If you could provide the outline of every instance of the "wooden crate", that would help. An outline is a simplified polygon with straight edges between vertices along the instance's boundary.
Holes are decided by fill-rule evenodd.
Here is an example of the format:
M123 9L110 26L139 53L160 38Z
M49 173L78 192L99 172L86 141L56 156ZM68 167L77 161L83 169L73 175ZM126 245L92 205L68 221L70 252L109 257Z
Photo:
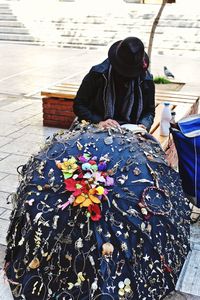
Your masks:
M60 98L52 97L45 97L42 104L43 106L43 125L45 126L63 128L69 128L75 117L74 113L73 112L73 100L71 99Z
M73 112L73 100L76 94L79 85L61 83L47 89L41 92L41 95L44 96L42 100L43 104L43 125L45 126L63 128L69 128L73 121L75 117L75 116Z

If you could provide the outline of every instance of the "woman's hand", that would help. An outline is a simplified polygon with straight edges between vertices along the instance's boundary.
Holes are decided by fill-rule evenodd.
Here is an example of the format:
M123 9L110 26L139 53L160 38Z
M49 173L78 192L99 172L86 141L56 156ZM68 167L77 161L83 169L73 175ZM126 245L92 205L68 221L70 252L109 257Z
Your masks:
M118 127L120 126L118 122L115 120L111 119L107 119L107 120L99 122L99 123L98 125L103 128Z
M145 129L146 130L148 129L142 124L138 124L138 126Z

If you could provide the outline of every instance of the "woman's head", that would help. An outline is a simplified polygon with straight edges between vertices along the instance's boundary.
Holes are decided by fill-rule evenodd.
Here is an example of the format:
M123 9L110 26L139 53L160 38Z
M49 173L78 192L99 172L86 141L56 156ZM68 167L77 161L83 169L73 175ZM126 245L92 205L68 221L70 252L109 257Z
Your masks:
M110 61L111 65L112 65L116 72L125 77L133 78L138 76L142 74L143 72L147 70L149 64L149 60L148 56L145 52L144 49L144 45L143 43L139 38L135 37L127 37L129 38L115 42L110 48L108 52L108 57Z

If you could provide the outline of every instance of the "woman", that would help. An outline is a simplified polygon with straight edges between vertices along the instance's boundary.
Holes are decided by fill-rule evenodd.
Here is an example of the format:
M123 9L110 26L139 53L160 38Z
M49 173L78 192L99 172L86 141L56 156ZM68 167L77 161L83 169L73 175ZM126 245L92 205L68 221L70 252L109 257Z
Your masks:
M83 124L62 135L58 135L44 147L38 155L33 156L23 168L21 174L21 182L13 200L15 205L7 238L8 242L5 269L15 300L70 299L92 300L127 299L162 299L173 290L189 249L188 239L189 231L189 205L183 194L178 174L168 166L164 158L164 154L157 142L153 140L149 134L138 133L134 134L129 130L117 127L105 130L93 125Z
M84 78L74 100L74 113L78 116L79 120L85 120L94 123L99 123L102 127L107 128L110 126L117 126L125 123L138 124L149 131L154 119L155 113L155 88L152 75L148 72L149 59L144 49L144 45L142 41L136 37L129 37L125 39L115 42L110 48L108 52L108 57L104 62L92 67L88 74Z

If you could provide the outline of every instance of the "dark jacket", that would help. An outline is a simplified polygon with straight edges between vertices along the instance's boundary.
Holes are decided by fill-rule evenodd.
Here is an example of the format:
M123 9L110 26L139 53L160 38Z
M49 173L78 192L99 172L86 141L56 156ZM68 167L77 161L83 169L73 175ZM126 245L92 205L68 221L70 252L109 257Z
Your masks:
M79 120L84 120L89 121L93 123L97 123L104 120L105 108L105 99L109 66L110 66L110 62L107 58L103 63L92 67L88 74L84 78L74 100L74 113L78 116ZM149 131L154 119L155 113L155 87L152 76L147 70L144 75L140 77L140 82L143 98L143 108L142 113L138 121L138 124L142 124L146 126L147 130Z

